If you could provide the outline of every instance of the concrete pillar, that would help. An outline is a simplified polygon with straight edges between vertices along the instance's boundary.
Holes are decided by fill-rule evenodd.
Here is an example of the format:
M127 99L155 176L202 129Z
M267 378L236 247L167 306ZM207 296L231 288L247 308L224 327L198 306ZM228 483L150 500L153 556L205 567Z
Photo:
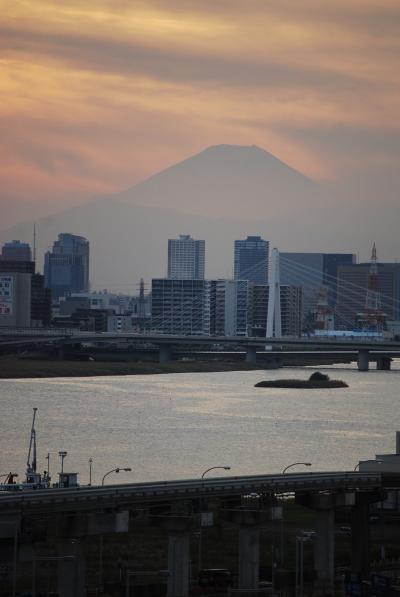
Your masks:
M378 358L377 359L377 370L390 370L391 368L391 358L389 357L380 357Z
M159 347L159 363L164 363L168 362L172 360L172 352L171 345L167 344L161 344Z
M238 588L242 590L251 590L258 589L259 581L259 551L260 529L258 525L249 525L241 524L239 527L239 571Z
M168 539L168 569L169 571L167 597L187 597L189 593L189 576L190 548L189 531L170 531Z
M369 579L369 555L370 547L369 524L369 500L358 497L356 505L352 507L351 514L352 538L352 572L358 575L363 580Z
M58 545L58 576L58 593L59 597L86 597L85 569L85 565L82 548L78 540L72 539L64 541Z
M316 533L314 545L314 563L316 574L316 580L314 584L314 595L327 597L334 595L334 508L316 509Z
M358 370L361 371L368 371L369 367L369 351L365 349L361 349L358 353Z
M245 357L246 362L252 364L256 364L257 357L256 348L257 347L251 346L247 346L246 349L246 359Z

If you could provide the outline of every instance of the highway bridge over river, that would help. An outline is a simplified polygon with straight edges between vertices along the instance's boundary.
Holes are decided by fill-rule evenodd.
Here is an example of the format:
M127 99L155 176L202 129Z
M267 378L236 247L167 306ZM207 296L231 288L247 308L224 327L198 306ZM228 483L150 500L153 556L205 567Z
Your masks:
M189 336L146 333L141 334L133 333L83 332L75 330L28 328L22 329L2 328L0 332L0 351L5 352L24 348L57 347L61 359L66 352L78 346L87 346L130 347L131 351L157 350L160 363L167 362L177 357L193 357L196 352L205 351L217 358L221 352L232 350L245 353L245 360L250 363L264 362L271 352L284 354L286 350L290 352L301 352L304 360L314 363L316 353L324 351L334 363L335 352L352 352L361 372L368 370L370 361L376 361L378 369L386 370L390 368L392 358L400 357L400 343L383 339L351 337L288 337L276 338L221 336Z
M86 595L84 555L81 539L90 535L99 535L105 539L112 533L134 531L137 523L163 527L168 545L168 597L186 597L189 593L190 534L197 528L201 535L204 515L209 522L209 512L214 511L238 527L238 587L243 591L256 591L258 587L260 530L270 520L282 519L282 494L293 494L299 503L313 510L315 514L315 595L333 596L334 584L334 518L336 510L345 508L351 510L352 530L352 571L361 578L369 578L368 532L370 513L370 505L383 499L387 490L400 488L400 474L372 472L317 472L190 479L105 486L88 486L25 491L9 491L0 493L0 536L11 545L8 551L0 551L3 557L3 565L10 565L12 572L13 595L17 594L18 570L22 562L32 562L33 569L48 558L58 561L58 593L60 597L81 597ZM49 556L49 545L55 546L55 556ZM42 537L39 543L37 533Z

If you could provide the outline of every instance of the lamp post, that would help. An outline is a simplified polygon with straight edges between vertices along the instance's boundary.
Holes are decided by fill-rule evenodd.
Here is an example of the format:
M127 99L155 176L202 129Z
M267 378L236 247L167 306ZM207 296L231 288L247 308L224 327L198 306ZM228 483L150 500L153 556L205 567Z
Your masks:
M101 533L100 538L99 561L99 580L100 590L104 589L103 588L103 536ZM105 474L102 479L102 486L104 486L104 482L107 476L114 472L119 473L120 471L129 472L132 470L130 467L116 467Z
M92 484L92 468L93 458L90 457L88 463L89 461L89 486L93 485Z
M281 567L283 567L284 555L284 519L283 512L284 514L283 504L283 500L282 502L281 527L280 548L280 552L281 556L280 561ZM281 474L284 475L289 468L299 465L307 466L312 466L312 463L308 462L295 462L288 465L283 469Z
M104 486L104 482L106 477L112 473L115 472L115 473L119 473L120 471L129 472L132 470L130 467L126 467L122 468L123 467L118 467L109 471L103 476L102 481L102 486Z
M354 472L356 472L360 465L367 462L372 462L377 464L381 464L385 461L381 460L377 459L378 460L372 460L360 461L356 464L354 468Z
M212 466L205 470L201 475L202 484L201 485L199 499L199 516L200 520L198 549L198 576L201 570L202 564L202 494L204 486L204 479L207 473L213 470L229 470L232 468L229 466Z
M282 470L282 474L285 474L288 469L295 466L300 465L308 466L312 466L312 463L308 462L296 462L291 464L290 464L287 466Z
M64 460L67 455L67 451L59 451L58 453L61 459L61 474L63 474L64 470Z
M311 541L310 537L301 535L296 537L295 568L295 597L304 597L304 543Z

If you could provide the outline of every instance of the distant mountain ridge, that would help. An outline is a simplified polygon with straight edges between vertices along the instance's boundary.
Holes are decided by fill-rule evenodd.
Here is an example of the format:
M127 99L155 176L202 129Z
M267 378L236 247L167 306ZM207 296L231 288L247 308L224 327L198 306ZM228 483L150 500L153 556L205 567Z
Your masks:
M258 146L244 146L216 145L208 148L201 152L157 173L146 180L114 196L129 202L133 201L148 206L168 207L194 213L204 213L204 208L211 209L213 215L225 215L228 209L230 214L242 217L248 217L262 215L257 212L265 207L265 202L273 198L290 202L297 197L304 201L310 202L320 190L319 185ZM243 214L244 200L246 204L246 214Z
M87 237L91 245L91 279L93 287L136 291L141 276L148 281L151 277L164 276L167 270L167 239L186 233L206 241L206 277L231 277L233 268L233 241L257 233L284 251L334 251L355 252L359 249L369 252L371 240L390 233L393 239L397 238L397 218L371 217L345 197L339 205L337 198L328 194L324 186L311 180L260 148L253 146L218 145L209 148L152 176L146 180L122 192L86 203L37 220L38 243L37 250L39 269L43 266L43 252L50 247L60 232L70 232ZM0 233L0 242L16 239L32 242L33 222L25 222Z

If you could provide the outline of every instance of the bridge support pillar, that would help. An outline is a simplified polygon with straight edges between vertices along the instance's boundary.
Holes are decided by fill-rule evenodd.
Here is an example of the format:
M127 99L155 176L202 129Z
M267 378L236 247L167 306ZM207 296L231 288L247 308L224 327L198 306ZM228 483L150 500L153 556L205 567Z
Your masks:
M379 357L377 360L377 370L390 370L391 368L391 358L389 357Z
M189 593L189 569L190 555L189 557L190 537L189 532L185 530L177 530L169 532L168 543L168 568L169 572L168 581L167 597L187 597Z
M316 534L314 546L314 562L316 574L316 578L313 596L323 597L334 596L334 508L317 508L316 517Z
M172 360L172 350L171 345L167 344L161 344L159 348L159 363L164 363L168 362Z
M238 588L244 590L258 589L259 581L259 553L260 531L260 526L256 524L251 525L241 524L239 527L239 571Z
M312 493L304 494L296 494L296 501L304 506L314 509L316 512L316 518L315 523L316 533L314 543L314 566L316 574L313 595L316 597L331 597L335 594L334 581L334 523L335 509L354 506L355 502L355 493L354 491L339 493L330 492L316 494Z
M239 528L239 554L238 570L239 574L238 583L238 588L244 591L258 589L259 581L259 567L260 563L259 556L260 532L260 526L269 519L269 514L265 510L251 509L235 510L227 512L228 519L237 524Z
M256 364L257 357L256 348L257 347L251 346L247 346L246 349L246 357L245 359L247 363L252 364Z
M365 349L361 349L358 353L358 362L357 360L358 366L358 370L361 371L368 371L369 367L369 351Z
M58 545L58 557L60 558L58 562L58 593L59 597L86 597L85 568L85 564L81 545L77 539L64 541Z
M357 492L356 499L351 511L352 543L352 572L357 575L362 580L366 580L369 578L370 540L369 515L370 515L370 504L384 500L386 496L385 492L372 491L368 492Z

